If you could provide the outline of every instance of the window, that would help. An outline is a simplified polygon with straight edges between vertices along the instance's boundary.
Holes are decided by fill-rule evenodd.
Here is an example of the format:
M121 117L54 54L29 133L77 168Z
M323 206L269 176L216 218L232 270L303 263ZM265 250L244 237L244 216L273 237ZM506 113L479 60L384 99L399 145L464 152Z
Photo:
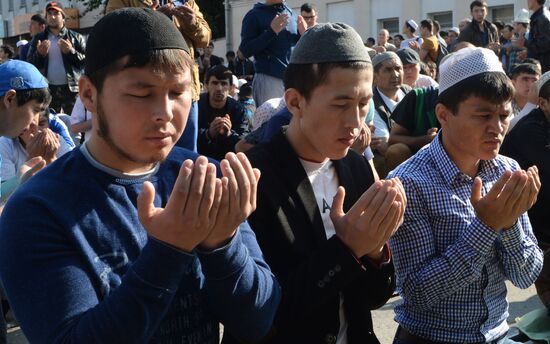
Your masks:
M452 12L442 12L438 13L432 13L428 14L428 17L433 20L437 20L439 22L441 31L446 31L453 27L453 17Z
M8 11L9 11L13 12L14 10L14 0L9 0Z
M506 5L508 6L491 7L489 10L489 14L487 19L492 22L497 21L501 21L506 24L507 23L511 23L513 22L514 14L514 6L512 5Z
M399 20L399 18L386 18L388 19L384 19L378 20L378 25L379 29L387 29L390 34L392 37L395 33L396 34L400 33Z
M26 0L20 0L20 8L25 8L27 7Z
M32 0L32 5L35 5L39 4L39 0Z

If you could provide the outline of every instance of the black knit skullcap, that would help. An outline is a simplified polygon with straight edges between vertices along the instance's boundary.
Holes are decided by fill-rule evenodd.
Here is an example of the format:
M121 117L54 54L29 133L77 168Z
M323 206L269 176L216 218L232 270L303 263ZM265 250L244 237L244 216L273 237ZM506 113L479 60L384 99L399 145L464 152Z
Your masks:
M124 56L155 50L166 49L180 49L189 53L189 49L183 37L176 27L166 15L148 8L124 8L109 13L96 23L89 35L86 47L85 74L89 75Z

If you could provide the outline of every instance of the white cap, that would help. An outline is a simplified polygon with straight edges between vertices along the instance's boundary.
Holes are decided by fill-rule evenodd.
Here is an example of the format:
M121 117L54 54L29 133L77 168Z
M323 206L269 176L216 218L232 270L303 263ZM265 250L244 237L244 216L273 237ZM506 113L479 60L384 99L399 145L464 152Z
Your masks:
M529 11L526 9L521 9L517 15L516 16L514 22L518 23L522 23L529 24L530 22L530 18Z
M235 75L232 75L232 85L237 86L239 86L238 79Z
M449 30L450 33L451 31L456 33L457 35L460 34L460 31L458 27L453 27L450 29Z
M243 79L238 79L238 86L239 88L243 86L242 85L246 84L247 82L247 80Z
M440 66L439 91L440 96L445 91L460 82L472 76L488 72L500 72L505 74L501 63L495 53L490 49L476 47L478 48L465 48L451 54L446 58Z
M418 29L418 25L413 19L409 19L408 21L407 19L407 23L416 31Z
M544 73L537 82L537 86L536 84L537 90L537 96L540 96L540 92L543 86L550 81L550 71Z
M28 44L28 41L23 39L24 40L20 40L16 43L16 47L18 48L20 47Z

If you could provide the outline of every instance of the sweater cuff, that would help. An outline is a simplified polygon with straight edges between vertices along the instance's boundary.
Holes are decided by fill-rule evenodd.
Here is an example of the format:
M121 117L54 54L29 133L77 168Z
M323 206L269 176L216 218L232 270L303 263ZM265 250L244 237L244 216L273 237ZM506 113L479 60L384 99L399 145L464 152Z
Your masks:
M149 235L148 241L138 258L132 266L132 268L136 275L146 282L156 287L169 290L175 292L179 286L183 274L196 257L192 254L187 253L176 248L168 245L150 236Z
M249 256L248 251L243 244L240 229L238 229L232 239L224 246L211 251L205 251L197 248L195 250L201 263L201 268L208 280L221 280L231 275L242 268L246 263Z

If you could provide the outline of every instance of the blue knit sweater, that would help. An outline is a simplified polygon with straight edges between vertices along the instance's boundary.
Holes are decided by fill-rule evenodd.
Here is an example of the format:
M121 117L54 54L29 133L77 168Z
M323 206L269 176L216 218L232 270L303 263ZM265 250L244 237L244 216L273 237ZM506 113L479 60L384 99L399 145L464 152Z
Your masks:
M149 237L138 220L136 204L144 179L116 176L98 167L80 148L59 159L17 190L6 206L0 220L0 277L17 318L27 338L34 343L219 343L219 321L234 334L246 340L257 340L268 331L280 298L279 286L263 259L254 235L247 223L243 223L234 238L226 246L211 252L195 252L188 254ZM176 147L171 154L148 179L156 188L155 206L164 206L168 200L181 164L186 158L196 159L196 154Z

